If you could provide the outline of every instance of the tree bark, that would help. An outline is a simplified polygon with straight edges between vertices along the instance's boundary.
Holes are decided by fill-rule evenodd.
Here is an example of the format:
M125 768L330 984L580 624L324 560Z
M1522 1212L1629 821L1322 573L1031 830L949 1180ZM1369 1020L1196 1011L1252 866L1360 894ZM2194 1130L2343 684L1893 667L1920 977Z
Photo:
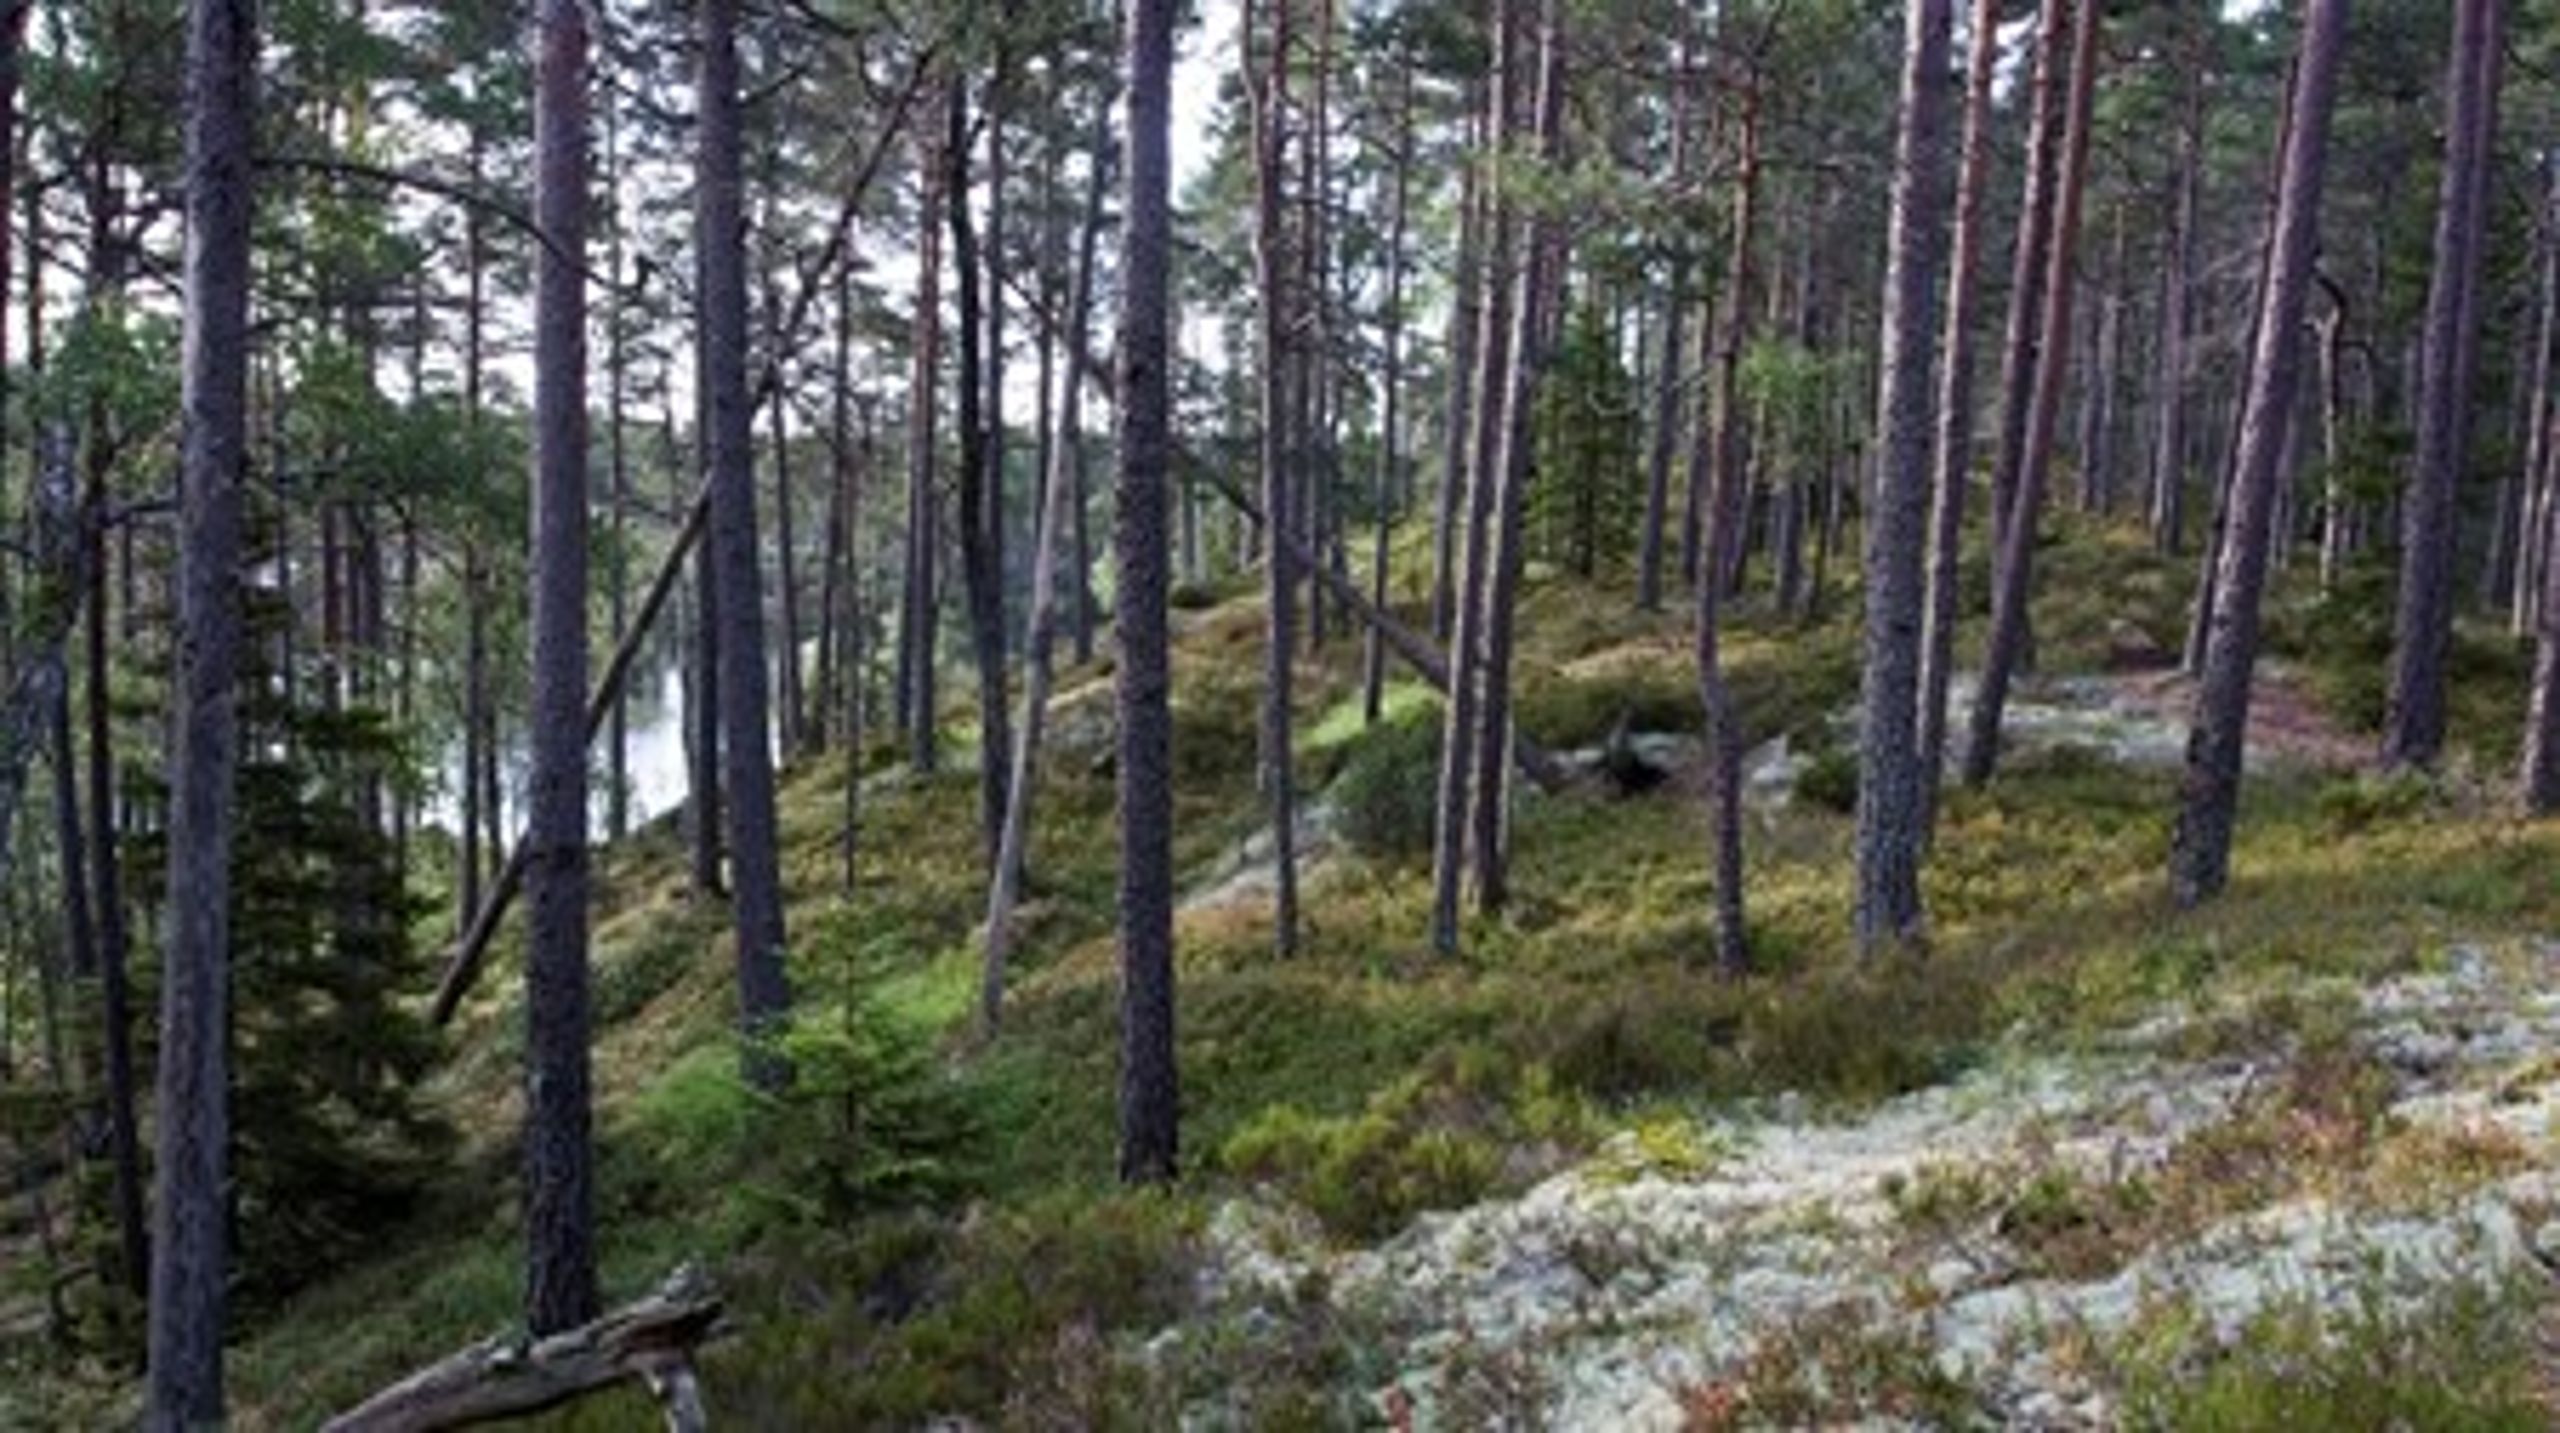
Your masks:
M689 1433L705 1427L690 1365L697 1347L718 1332L723 1303L690 1265L681 1267L646 1297L579 1325L530 1339L506 1334L477 1343L412 1374L323 1424L324 1433L424 1433L525 1417L626 1380L641 1381L664 1408L670 1433Z
M2181 9L2186 35L2187 77L2181 111L2167 264L2163 267L2155 379L2156 405L2149 508L2155 547L2166 556L2180 553L2184 540L2189 406L2187 388L2190 340L2194 324L2194 278L2198 254L2205 111L2205 39L2210 23L2193 10Z
M1383 349L1382 393L1377 468L1372 490L1374 535L1371 563L1371 602L1382 610L1389 606L1392 520L1400 485L1400 402L1403 383L1404 264L1413 140L1413 59L1408 45L1398 55L1397 129L1392 168ZM1371 725L1381 718L1384 700L1386 653L1381 634L1372 626L1366 634L1363 667L1363 717Z
M1674 237L1664 298L1643 514L1638 543L1638 609L1647 613L1661 610L1665 528L1668 512L1670 475L1679 446L1685 328L1692 259L1687 245ZM1671 112L1670 182L1676 190L1688 182L1690 171L1688 134L1693 93L1691 36L1684 23L1679 49Z
M785 930L778 865L773 762L769 742L762 595L752 470L752 400L747 381L744 219L741 201L741 108L736 40L739 0L700 0L697 243L701 256L700 363L708 422L710 525L705 550L716 572L721 638L720 689L740 1015L749 1079L768 1089L788 1083L789 1070L770 1046L790 1012L790 988L784 966Z
M1933 836L1944 767L1945 739L1956 630L1961 617L1961 551L1964 509L1972 480L1975 348L1974 319L1980 281L1985 206L1990 186L1993 83L1999 59L1999 0L1973 0L1963 136L1947 274L1930 482L1927 587L1920 657L1915 753L1919 776L1919 832L1924 848Z
M1459 541L1460 574L1451 629L1434 844L1433 947L1446 956L1459 952L1462 886L1467 863L1476 743L1481 721L1482 622L1492 563L1491 523L1501 475L1500 461L1511 335L1512 271L1515 259L1510 190L1498 168L1481 181L1483 256L1471 437ZM1486 88L1485 153L1497 165L1515 137L1518 77L1525 60L1520 9L1525 0L1498 0L1493 73Z
M1284 956L1294 952L1297 937L1296 804L1293 755L1292 668L1296 644L1296 581L1293 539L1301 538L1292 465L1303 461L1303 451L1291 443L1298 407L1293 387L1296 310L1285 249L1282 176L1292 0L1262 0L1271 15L1263 75L1248 77L1255 148L1256 218L1255 253L1260 306L1258 348L1262 403L1260 453L1264 516L1267 622L1265 679L1260 716L1262 779L1273 834L1275 951ZM1252 64L1254 3L1242 7L1242 55ZM1324 562L1320 543L1306 542L1316 568Z
M1119 1174L1126 1183L1169 1183L1177 1169L1179 1096L1175 1038L1170 673L1166 612L1168 592L1167 488L1170 476L1169 181L1170 77L1175 16L1174 0L1130 0L1128 11L1125 175L1119 352L1120 450L1115 524L1118 741L1119 899L1122 968Z
M2187 908L2218 894L2226 883L2259 630L2268 530L2287 407L2294 398L2325 170L2328 135L2346 19L2347 0L2308 0L2294 77L2275 218L2231 486L2229 521L2199 681L2170 863L2172 897Z
M1952 21L1950 0L1918 0L1909 9L1880 351L1876 430L1883 447L1865 542L1866 613L1857 820L1856 937L1866 950L1914 936L1924 923L1918 877L1927 830L1918 734L1920 648L1924 610L1923 564L1931 483L1930 376L1946 212L1943 147Z
M2003 548L2014 496L2028 455L2028 429L2039 359L2040 325L2054 239L2054 204L2066 103L2072 81L2068 70L2066 28L2071 20L2074 0L2042 0L2037 25L2037 45L2023 192L2012 257L2012 277L2001 368L2001 427L1992 478L1993 519L1990 538L1996 561Z
M1066 463L1081 429L1085 313L1090 305L1098 235L1108 180L1107 147L1098 142L1089 176L1074 279L1068 299L1069 339L1059 407L1062 437L1048 446L1055 466L1044 484L1045 504L1036 526L1028 621L1028 668L1008 794L989 898L979 1012L980 1032L991 1035L1000 1020L1012 934L1012 916L1023 883L1032 804L1052 678L1051 652L1055 634L1054 598L1059 540L1076 487Z
M938 160L930 126L918 130L918 165L921 185L907 430L908 524L906 574L899 661L900 715L909 736L911 768L920 775L938 770L938 706L936 674L939 616L936 570L939 547L939 512L936 491L936 431L940 336L941 205L951 200L944 192L945 168Z
M990 876L996 869L1006 806L1006 764L1011 745L1008 729L1002 578L996 538L999 505L993 501L993 449L982 406L981 275L968 198L970 141L966 85L955 77L948 98L948 130L942 154L946 167L945 191L956 302L958 467L957 520L976 681L979 722L979 815L983 857Z
M538 1336L572 1328L595 1317L599 1302L594 1245L589 1051L587 773L583 709L586 695L588 564L585 248L588 194L587 31L582 0L543 0L536 17L536 213L550 241L536 258L531 761L528 828L519 848L526 851L529 922L527 955L524 1171L527 1324Z
M1987 782L1997 761L2008 686L2027 649L2034 549L2070 352L2074 256L2079 233L2099 54L2098 41L2103 0L2079 0L2073 20L2066 128L2055 186L2053 222L2040 294L2043 310L2036 352L2034 387L2014 490L1996 528L1995 598L1982 675L1971 716L1962 776L1969 786Z
M1479 908L1490 913L1506 904L1511 722L1511 668L1518 586L1525 557L1524 503L1534 464L1534 402L1549 334L1548 312L1556 308L1562 268L1560 227L1542 212L1528 221L1523 237L1528 248L1515 280L1503 408L1505 417L1497 460L1498 488L1492 516L1489 571L1483 595L1480 712L1473 729L1470 870ZM1564 41L1558 0L1542 0L1537 23L1537 66L1530 136L1537 161L1551 166L1560 156Z
M235 774L239 748L237 672L242 623L240 576L243 473L247 446L246 390L257 40L252 0L191 0L187 30L186 171L187 239L184 280L178 650L156 1124L158 1137L145 1425L155 1430L213 1426L224 1418L222 1337L228 1261L229 1034L228 971Z
M2423 350L2414 466L2404 502L2400 569L2392 665L2382 751L2386 767L2433 766L2442 752L2446 722L2446 667L2452 635L2457 535L2456 491L2467 461L2478 343L2478 309L2503 48L2503 0L2457 0L2452 53L2446 87L2446 153L2439 195Z

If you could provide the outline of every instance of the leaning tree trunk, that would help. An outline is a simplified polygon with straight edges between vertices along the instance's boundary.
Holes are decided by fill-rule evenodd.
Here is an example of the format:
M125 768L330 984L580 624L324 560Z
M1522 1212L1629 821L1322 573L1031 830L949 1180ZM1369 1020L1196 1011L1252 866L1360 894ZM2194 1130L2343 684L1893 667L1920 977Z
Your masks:
M2229 518L2195 706L2170 863L2172 895L2181 906L2193 906L2218 894L2227 881L2267 557L2266 548L2287 405L2295 396L2338 66L2346 18L2347 0L2307 0L2300 54L2296 62L2276 211L2231 486Z
M752 1082L770 1089L788 1082L789 1069L770 1045L790 1012L790 989L784 965L785 930L779 872L773 762L769 741L763 601L752 468L752 399L747 382L746 293L741 167L741 102L736 40L739 0L701 0L697 136L697 247L700 255L699 358L708 432L710 522L705 551L717 576L721 654L719 677L740 1018L747 1041L746 1070Z
M2073 260L2079 230L2099 55L2097 43L2103 0L2078 0L2072 36L2066 125L2055 186L2053 222L2046 254L2048 268L2041 285L2041 334L2036 345L2034 386L2015 485L1995 527L1998 559L1994 565L1995 599L1982 672L1970 721L1962 775L1968 786L1987 782L1997 761L2008 686L2027 649L2035 536L2050 470L2055 430L2067 374L2074 289Z
M1013 913L1023 884L1031 811L1052 678L1057 553L1077 484L1066 468L1081 430L1086 316L1090 305L1098 237L1109 174L1107 145L1097 142L1090 170L1074 277L1068 300L1067 358L1059 402L1060 436L1047 446L1053 465L1044 485L1045 502L1036 524L1028 621L1028 666L1010 784L989 898L979 1012L980 1031L992 1034L1000 1020L1012 934Z
M237 673L242 632L241 529L247 434L246 392L257 42L252 0L191 0L187 28L186 171L187 241L184 268L178 639L157 1105L158 1154L144 1424L156 1430L220 1425L224 1417L222 1345L230 1218L228 1061L234 780L239 752Z
M2014 241L2010 293L2002 355L2000 425L1991 486L1993 513L1990 541L1997 563L2027 454L2029 418L2035 386L2045 286L2049 276L2049 253L2054 244L2054 203L2068 85L2065 30L2072 16L2072 0L2042 0L2039 12L2036 55L2021 212Z
M1930 375L1945 213L1943 138L1952 19L1950 0L1921 0L1910 7L1889 240L1876 429L1883 448L1865 538L1866 613L1858 794L1856 936L1863 949L1916 936L1924 919L1918 880L1926 823L1923 789L1928 782L1916 731L1924 599L1923 564L1931 480Z
M2414 470L2405 495L2395 633L2382 753L2386 766L2432 766L2441 753L2446 727L2446 666L2451 644L2457 535L2456 489L2466 463L2477 356L2479 296L2503 49L2503 0L2458 0L2446 94L2446 154L2440 188L2423 348Z
M1964 506L1971 481L1974 411L1974 311L1977 304L1985 205L1990 184L1992 89L1999 53L1997 29L2000 0L1974 0L1964 128L1948 270L1932 452L1926 604L1917 688L1916 759L1920 777L1920 835L1924 846L1933 835L1944 768L1944 747L1956 629L1960 619L1961 551Z

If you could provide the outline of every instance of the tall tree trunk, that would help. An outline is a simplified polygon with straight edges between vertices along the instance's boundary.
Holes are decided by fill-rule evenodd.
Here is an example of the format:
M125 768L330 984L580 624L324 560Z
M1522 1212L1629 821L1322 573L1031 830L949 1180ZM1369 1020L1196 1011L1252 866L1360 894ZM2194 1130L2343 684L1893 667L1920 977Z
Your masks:
M1447 644L1452 634L1457 596L1457 557L1462 495L1467 485L1469 444L1474 430L1473 398L1475 393L1478 337L1481 329L1487 219L1479 159L1471 155L1460 163L1461 186L1448 345L1449 358L1441 472L1435 499L1432 633L1435 640ZM1471 126L1481 127L1485 111L1480 97L1471 107ZM1473 151L1485 148L1480 128Z
M779 700L778 724L781 748L787 758L803 753L807 747L807 713L801 645L802 619L799 597L799 567L795 535L796 495L791 470L787 384L777 382L768 398L774 480L776 569L780 631L775 665ZM781 303L777 285L766 307L771 317L770 342L777 370L787 368L780 318Z
M1705 729L1711 857L1715 880L1715 962L1720 974L1737 978L1748 966L1748 941L1745 911L1740 722L1722 666L1720 625L1723 600L1737 579L1748 508L1741 438L1740 357L1749 340L1752 251L1759 198L1762 77L1755 72L1744 81L1729 264L1720 323L1714 341L1713 432L1706 445L1709 469L1696 589L1695 655Z
M2149 509L2155 548L2166 556L2179 553L2184 540L2188 445L2190 339L2194 324L2194 289L2199 243L2206 82L2205 44L2211 23L2196 10L2181 8L2187 70L2182 103L2172 205L2172 223L2162 275L2154 383L2156 404Z
M2016 485L1997 531L1999 560L1994 564L1995 597L1981 680L1972 712L1962 775L1969 786L1987 781L1997 761L2008 686L2027 649L2035 538L2051 464L2055 429L2067 376L2074 283L2073 270L2087 165L2103 0L2077 0L2071 43L2068 113L2055 189L2053 224L2040 296L2043 306L2032 396Z
M1293 335L1297 314L1283 232L1286 220L1281 185L1288 90L1291 0L1261 0L1271 15L1263 75L1249 74L1257 188L1255 254L1260 305L1258 354L1262 393L1261 474L1264 491L1265 561L1268 613L1266 665L1260 724L1263 783L1273 832L1275 949L1284 956L1294 952L1297 933L1296 811L1291 704L1295 630L1296 578L1292 537L1298 534L1292 466L1305 456L1291 441L1298 409L1290 378L1295 368ZM1254 64L1254 3L1242 8L1240 52L1246 65ZM1322 563L1323 552L1310 546L1311 560Z
M607 380L606 407L608 462L610 478L609 609L610 630L617 644L627 631L631 499L625 434L626 326L620 290L624 268L624 224L620 202L622 171L616 103L605 103L604 146L607 198L608 270L615 287L607 293L605 319ZM618 693L612 706L607 753L607 834L618 843L629 834L631 816L628 697Z
M1459 572L1447 662L1448 673L1434 838L1433 946L1444 955L1459 952L1462 884L1467 863L1476 734L1480 725L1484 598L1492 564L1491 523L1501 474L1500 455L1505 416L1515 240L1510 190L1497 166L1515 137L1518 79L1526 60L1520 0L1503 0L1494 7L1496 31L1492 75L1486 87L1485 153L1494 166L1480 182L1482 254L1472 420L1459 539Z
M2296 61L2275 216L2231 487L2230 518L2198 689L2170 861L2171 893L2180 906L2193 906L2219 893L2227 880L2259 626L2268 526L2287 407L2295 394L2325 168L2328 133L2346 21L2347 0L2307 0L2299 55Z
M1399 503L1401 457L1400 404L1403 383L1404 261L1413 142L1413 59L1408 45L1398 55L1397 127L1392 167L1384 327L1379 453L1373 491L1374 542L1371 558L1371 602L1382 611L1389 607L1392 517ZM1367 629L1364 652L1363 712L1366 723L1377 723L1383 712L1386 660L1384 641L1375 627Z
M2393 653L2382 753L2386 766L2432 766L2441 754L2446 726L2446 666L2452 635L2458 519L2456 492L2467 462L2477 357L2480 275L2487 242L2487 206L2503 57L2503 0L2456 0L2453 48L2446 85L2446 153L2440 188L2424 339L2415 458L2405 500Z
M1637 608L1650 613L1661 608L1665 526L1668 514L1670 475L1679 446L1685 331L1692 260L1688 247L1675 238L1664 292L1644 504L1638 543ZM1670 182L1675 189L1685 186L1690 177L1689 130L1693 91L1691 35L1684 23L1679 48L1671 114Z
M1552 329L1547 314L1558 308L1563 258L1560 225L1543 212L1527 222L1523 260L1516 275L1497 473L1499 486L1492 516L1490 566L1483 595L1480 710L1472 738L1474 773L1469 851L1472 880L1480 909L1499 910L1507 901L1508 777L1512 752L1511 669L1518 586L1525 557L1524 500L1534 464L1534 406L1538 381ZM1561 152L1564 44L1559 0L1542 0L1537 22L1537 64L1531 137L1539 163L1553 166Z
M1107 143L1097 142L1089 174L1074 277L1068 300L1068 349L1059 406L1062 436L1047 446L1057 467L1042 484L1046 500L1036 526L1027 635L1029 660L1008 796L989 899L979 1014L980 1030L992 1034L1000 1018L1011 942L1013 912L1023 883L1031 812L1051 684L1057 549L1076 485L1066 466L1080 430L1087 312L1090 304L1098 238L1109 175ZM1107 140L1107 125L1098 139Z
M1930 482L1927 587L1919 670L1915 760L1919 773L1919 830L1924 847L1933 836L1943 769L1955 635L1961 612L1961 551L1964 508L1972 479L1975 347L1974 319L1980 281L1985 206L1991 182L1992 96L1999 55L1999 0L1973 0L1964 123L1946 287Z
M2535 232L2538 284L2527 369L2528 417L2523 465L2515 481L2519 490L2519 543L2508 596L2510 631L2519 635L2533 632L2544 563L2547 559L2555 412L2550 393L2553 346L2560 327L2560 167L2545 163L2544 190L2536 216Z
M589 1050L587 777L584 716L588 660L586 297L583 268L588 197L587 30L582 0L543 0L537 15L536 214L546 238L536 259L531 762L526 881L528 900L524 1169L527 1325L536 1336L574 1328L596 1317L600 1308L594 1246Z
M145 1424L155 1430L215 1426L225 1418L222 1351L229 1216L228 987L234 782L239 744L236 683L242 620L240 580L242 480L247 454L246 388L257 41L253 0L190 0L187 36L186 165L187 243L184 270L178 658L171 804L156 1122L158 1143Z
M1865 543L1866 614L1858 795L1856 935L1864 949L1916 935L1924 921L1917 876L1927 830L1918 734L1920 648L1924 613L1923 564L1931 483L1930 376L1947 203L1943 150L1952 21L1951 0L1918 0L1909 10L1879 364L1881 379L1875 427L1882 449Z
M751 1082L770 1089L788 1083L789 1069L770 1045L789 1014L791 999L784 959L786 937L779 876L773 762L769 742L762 596L752 464L752 400L747 383L746 290L741 170L741 105L736 38L739 0L701 0L696 243L700 254L699 359L708 423L710 526L705 551L716 572L721 648L719 677L741 1026L747 1038L746 1070Z
M955 388L960 447L957 518L970 632L975 665L980 734L979 813L983 855L989 874L995 872L1006 805L1007 758L1012 746L1008 729L1002 578L996 539L999 505L993 501L993 448L980 404L987 373L982 367L979 258L968 202L970 136L965 82L953 79L948 100L948 131L943 153L955 294L958 379Z
M726 821L722 773L719 593L709 545L703 544L694 553L694 619L687 662L692 675L687 710L689 733L690 891L696 903L717 899L727 889L722 867L723 831ZM702 409L697 397L694 442L686 451L698 469L703 455ZM670 459L678 453L671 401L666 418Z
M1130 0L1128 9L1125 179L1119 353L1120 451L1115 524L1118 741L1119 901L1122 964L1119 1174L1128 1183L1161 1183L1174 1178L1179 1151L1172 915L1172 779L1170 745L1166 497L1170 474L1169 211L1169 116L1174 0Z
M2028 430L2039 360L2040 325L2055 238L2054 204L2070 83L2067 34L2074 0L2042 0L2039 13L2024 187L2013 250L2010 295L2002 357L1999 443L1992 476L1991 548L1998 564L2014 499L2028 455Z
M930 774L938 768L936 665L939 616L936 570L939 548L939 507L936 491L936 431L940 336L941 205L953 201L944 191L945 169L938 159L936 129L928 124L918 128L918 164L921 184L907 429L908 532L899 663L900 715L909 736L911 766L917 774Z

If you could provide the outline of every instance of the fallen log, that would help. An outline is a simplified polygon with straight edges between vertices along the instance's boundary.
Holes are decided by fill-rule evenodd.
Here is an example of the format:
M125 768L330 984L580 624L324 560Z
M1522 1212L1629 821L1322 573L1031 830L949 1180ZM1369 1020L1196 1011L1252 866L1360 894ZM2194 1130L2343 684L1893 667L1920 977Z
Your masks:
M669 1433L698 1433L709 1425L692 1364L695 1349L717 1330L723 1304L700 1271L687 1264L676 1269L655 1291L582 1327L531 1341L521 1334L488 1338L406 1377L324 1424L324 1433L426 1433L519 1417L549 1409L627 1380L639 1381L660 1405Z

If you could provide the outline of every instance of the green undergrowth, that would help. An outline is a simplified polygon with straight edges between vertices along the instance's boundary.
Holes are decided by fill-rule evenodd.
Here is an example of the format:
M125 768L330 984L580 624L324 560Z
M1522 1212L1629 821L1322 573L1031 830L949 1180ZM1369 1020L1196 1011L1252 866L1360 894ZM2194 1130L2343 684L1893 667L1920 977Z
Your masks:
M1507 910L1467 921L1459 958L1429 949L1428 821L1438 701L1403 679L1373 728L1358 703L1359 642L1338 634L1296 666L1302 783L1342 810L1346 845L1309 869L1300 951L1277 959L1260 899L1185 910L1178 927L1186 1185L1174 1196L1120 1194L1112 1185L1118 1025L1109 723L1063 721L1041 789L1005 1021L990 1044L970 1035L985 896L970 751L946 741L944 773L917 778L885 752L817 758L792 774L780 804L802 1019L790 1042L803 1085L776 1102L735 1079L731 958L721 911L689 899L677 836L664 824L602 860L596 955L602 1206L610 1293L633 1294L685 1257L709 1262L734 1298L738 1329L706 1362L710 1406L743 1426L913 1426L945 1414L993 1425L1146 1426L1227 1375L1212 1337L1167 1363L1145 1341L1187 1317L1202 1222L1219 1199L1252 1189L1305 1206L1344 1244L1386 1237L1420 1214L1516 1188L1628 1131L1785 1093L1843 1111L1942 1081L1996 1050L2091 1041L2164 1008L2243 1009L2277 988L2425 967L2456 940L2504 953L2560 922L2560 827L2513 822L2451 782L2400 789L2310 775L2252 779L2228 896L2194 915L2170 908L2163 873L2175 781L2066 752L2013 764L1986 790L1951 792L1924 885L1933 927L1913 949L1862 961L1847 948L1851 820L1821 799L1748 818L1752 972L1736 981L1711 974L1707 825L1691 781L1638 796L1521 792ZM510 1324L516 1297L511 1146L520 1019L508 947L465 1009L437 1092L471 1136L448 1190L369 1259L246 1334L236 1382L247 1427L293 1427L433 1355ZM1684 620L1632 613L1623 576L1598 589L1533 571L1519 648L1521 730L1553 748L1598 743L1613 729L1693 731L1697 701ZM1177 846L1187 888L1265 821L1252 773L1262 681L1259 606L1235 596L1177 618ZM2174 645L2186 562L2162 563L2131 532L2068 518L2045 549L2038 638L2047 670L2094 668L2144 642ZM1817 623L1737 605L1730 675L1748 732L1830 751L1855 692L1855 590L1835 587ZM1349 1328L1254 1352L1270 1408L1325 1423L1325 1388L1369 1357ZM847 892L841 842L848 766L863 767L857 864ZM646 1415L639 1403L600 1399L554 1425L608 1428ZM1061 672L1062 707L1096 701L1100 669ZM1397 589L1398 614L1428 628L1421 582Z

